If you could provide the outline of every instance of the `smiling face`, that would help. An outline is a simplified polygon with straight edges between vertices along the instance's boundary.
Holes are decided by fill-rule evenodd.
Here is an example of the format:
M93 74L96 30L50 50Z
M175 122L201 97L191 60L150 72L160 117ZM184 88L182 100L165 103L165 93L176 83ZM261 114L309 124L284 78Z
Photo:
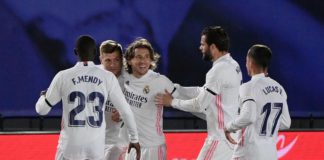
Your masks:
M115 51L111 53L104 53L100 55L100 59L101 63L104 67L107 70L113 73L118 77L121 73L122 65L122 60L119 52L117 51Z
M139 78L146 74L148 71L150 67L152 61L149 50L146 48L136 48L134 51L134 57L130 60L128 62L132 69L132 73L135 77Z

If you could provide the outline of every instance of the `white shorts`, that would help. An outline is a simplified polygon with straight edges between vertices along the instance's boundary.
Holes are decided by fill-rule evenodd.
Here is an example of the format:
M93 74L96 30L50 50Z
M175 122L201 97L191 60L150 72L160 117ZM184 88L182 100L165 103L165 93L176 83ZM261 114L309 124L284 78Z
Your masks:
M63 151L59 148L57 148L55 158L55 160L63 160Z
M73 160L75 159L70 159L63 157L63 153L62 149L58 148L57 149L55 157L55 160ZM104 159L98 159L101 160L106 160Z
M165 144L161 144L163 145L152 147L141 147L141 160L166 160L166 146ZM136 158L136 153L135 149L132 149L129 154L126 154L126 156L125 160L135 160Z
M229 160L232 158L233 152L233 147L225 140L216 140L211 138L207 138L198 156L197 160Z
M112 145L105 145L105 160L124 160L125 158L125 156L127 152L128 146L124 146Z
M232 160L248 160L243 157L236 157L231 159Z

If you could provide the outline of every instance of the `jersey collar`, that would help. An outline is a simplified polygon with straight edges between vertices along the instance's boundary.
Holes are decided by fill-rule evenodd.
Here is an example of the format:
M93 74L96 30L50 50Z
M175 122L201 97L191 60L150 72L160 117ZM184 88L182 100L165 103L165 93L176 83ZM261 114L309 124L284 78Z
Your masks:
M77 62L75 66L93 66L96 65L92 62L94 61L80 61L78 62Z
M265 74L264 73L260 73L252 76L252 80L262 78L266 77L265 76Z
M213 65L215 65L215 64L220 62L231 57L230 54L231 53L228 53L218 58L217 60L213 62Z

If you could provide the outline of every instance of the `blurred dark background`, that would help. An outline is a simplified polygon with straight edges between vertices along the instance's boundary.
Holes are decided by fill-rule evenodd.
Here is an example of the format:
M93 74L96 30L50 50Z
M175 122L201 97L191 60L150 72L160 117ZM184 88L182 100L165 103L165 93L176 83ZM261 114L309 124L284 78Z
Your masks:
M80 0L67 1L63 0L1 0L0 5L0 53L1 62L0 76L0 89L0 130L58 129L60 123L61 105L56 106L47 117L39 117L36 113L34 107L41 90L45 89L58 71L73 66L76 62L73 52L74 43L77 36L81 34L90 34L96 39L98 44L107 39L113 39L120 42L125 47L137 37L143 37L151 41L156 51L162 55L157 71L168 76L173 82L188 86L200 86L204 84L205 74L212 65L201 60L201 54L198 49L200 41L200 33L204 27L212 25L220 25L228 32L231 40L230 54L240 63L245 82L249 80L245 67L245 56L249 47L256 43L262 43L267 45L273 50L273 60L269 75L283 85L288 95L288 104L293 121L292 128L324 128L324 74L323 52L324 48L324 1L317 0L265 1L254 0L250 1L206 0L183 0L179 1L163 0L100 0L96 1ZM165 109L165 129L204 129L206 123L190 114L170 109Z

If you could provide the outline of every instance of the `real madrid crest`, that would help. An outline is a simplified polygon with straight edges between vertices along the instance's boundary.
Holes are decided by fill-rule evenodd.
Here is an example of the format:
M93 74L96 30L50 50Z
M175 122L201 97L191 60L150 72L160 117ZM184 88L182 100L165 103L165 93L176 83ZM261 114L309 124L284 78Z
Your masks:
M143 90L144 93L147 94L150 92L150 89L148 85L146 85Z

